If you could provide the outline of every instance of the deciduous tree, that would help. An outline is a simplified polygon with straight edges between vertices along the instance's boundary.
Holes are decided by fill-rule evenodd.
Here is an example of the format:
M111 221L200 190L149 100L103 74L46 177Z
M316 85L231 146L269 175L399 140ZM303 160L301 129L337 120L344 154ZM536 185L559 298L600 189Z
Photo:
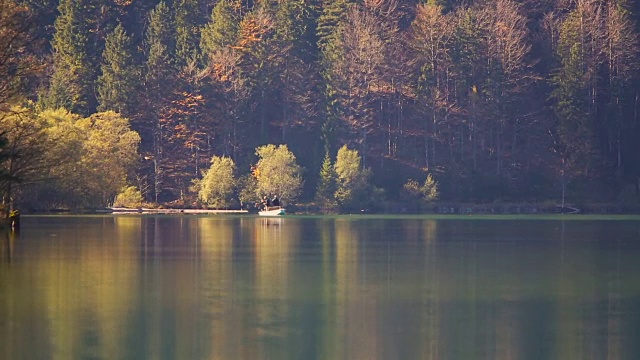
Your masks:
M46 160L49 143L46 132L46 123L30 109L19 107L13 107L9 111L0 113L0 133L4 136L6 143L0 150L0 155L3 176L0 182L2 193L2 204L8 208L12 205L18 192L24 187L45 179L44 175L49 168L55 165Z
M291 153L286 145L274 145L270 144L256 148L256 154L259 158L255 168L255 176L257 180L257 194L259 197L277 195L284 204L290 204L294 202L300 194L303 182L302 177L302 168L297 164L295 155Z
M142 113L138 121L132 124L142 137L141 150L147 160L144 164L144 168L151 176L153 199L157 202L164 189L165 177L165 153L163 140L170 129L165 128L160 120L170 109L172 100L177 72L175 64L175 30L173 18L170 9L164 2L160 2L149 14L149 20L145 35L145 49L146 59L144 69L144 85L145 93L143 97L144 103Z
M234 174L235 170L235 164L231 158L214 156L211 160L211 165L208 169L203 171L203 177L198 183L199 190L198 197L202 202L208 206L216 208L227 208L230 204L231 196L235 190L236 182Z
M127 183L133 174L134 168L138 160L138 149L140 138L138 134L131 130L127 119L112 111L93 114L87 118L79 120L76 125L83 133L84 137L81 162L82 172L76 175L83 180L84 190L86 197L86 206L106 206L112 202L115 196Z
M9 0L2 0L0 3L0 112L4 112L8 110L17 97L23 95L25 92L26 79L36 71L35 58L29 46L33 39L29 31L30 21L27 7L18 6L15 1Z
M351 150L345 145L338 150L334 166L337 177L337 189L334 196L341 208L346 211L353 210L359 210L360 207L368 205L371 197L371 188L369 182L371 171L362 167L361 158L357 150Z

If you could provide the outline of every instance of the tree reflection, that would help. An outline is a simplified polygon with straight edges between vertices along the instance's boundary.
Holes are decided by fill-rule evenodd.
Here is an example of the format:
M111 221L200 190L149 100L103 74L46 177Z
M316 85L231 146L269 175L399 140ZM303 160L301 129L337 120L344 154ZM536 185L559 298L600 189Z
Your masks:
M640 352L634 335L638 333L639 253L636 239L640 226L635 222L612 225L605 222L507 222L418 219L373 219L358 217L297 219L289 217L275 223L256 217L174 216L104 216L96 217L28 218L19 239L5 236L0 244L0 358L200 358L219 359L238 358L415 359L485 358L502 359L635 359Z

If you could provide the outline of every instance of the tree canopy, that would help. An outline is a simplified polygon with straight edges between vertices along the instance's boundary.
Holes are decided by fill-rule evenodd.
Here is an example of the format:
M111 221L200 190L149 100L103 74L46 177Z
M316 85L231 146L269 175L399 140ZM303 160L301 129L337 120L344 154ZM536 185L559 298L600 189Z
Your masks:
M231 202L231 196L235 190L236 182L234 174L235 170L235 163L228 157L222 157L214 156L211 160L211 165L208 169L203 171L203 178L197 184L199 189L198 193L198 197L202 202L208 206L216 208L225 208L229 206Z
M254 152L265 144L283 144L294 157L296 165L315 176L287 175L301 182L286 200L312 201L330 178L325 155L343 181L354 158L338 151L343 145L358 153L361 171L370 171L369 190L379 188L392 199L403 193L407 179L423 179L430 173L438 182L439 200L465 202L524 201L559 201L563 193L569 201L615 202L631 193L634 201L640 201L640 129L637 125L640 57L639 34L640 5L623 0L533 1L518 2L514 0L430 1L400 0L356 1L284 0L280 1L192 0L143 2L90 0L30 1L0 0L0 110L4 118L16 120L11 108L31 109L31 120L64 109L81 135L89 130L77 128L100 112L117 111L108 118L127 118L139 138L139 151L112 183L101 183L110 194L121 190L124 176L141 191L147 202L195 202L198 196L188 190L193 179L201 179L214 156L231 158L240 174L264 158ZM89 157L96 151L105 151L107 145L69 133L69 146L94 142L97 150L86 149ZM286 192L264 179L257 185L261 194ZM353 195L337 186L343 205ZM39 198L33 194L21 193L24 200ZM89 170L76 169L78 174L92 176ZM252 183L251 177L242 177L244 185ZM3 133L8 141L15 135Z
M257 194L259 197L266 196L271 197L275 195L279 197L283 204L287 204L296 200L299 195L303 185L302 176L302 168L297 164L295 155L290 151L286 145L274 145L270 144L256 148L256 154L259 158L255 168L255 176L257 180Z

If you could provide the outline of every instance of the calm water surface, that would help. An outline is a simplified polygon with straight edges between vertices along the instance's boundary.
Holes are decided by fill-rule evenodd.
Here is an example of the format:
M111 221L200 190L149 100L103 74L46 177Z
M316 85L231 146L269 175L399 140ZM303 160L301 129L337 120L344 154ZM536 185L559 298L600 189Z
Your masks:
M252 216L93 216L23 217L20 235L0 234L0 359L640 359L640 220L569 220L521 218L506 220L468 218L366 217L289 217L270 220Z

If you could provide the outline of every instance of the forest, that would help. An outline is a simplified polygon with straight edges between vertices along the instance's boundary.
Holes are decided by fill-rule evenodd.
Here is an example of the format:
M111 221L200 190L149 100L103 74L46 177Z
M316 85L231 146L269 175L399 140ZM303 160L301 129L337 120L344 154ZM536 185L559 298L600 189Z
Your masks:
M444 201L462 203L638 203L640 187L639 51L640 3L627 0L307 0L0 0L0 185L5 206L10 201L29 208L72 208L110 206L118 192L133 191L146 203L194 205L207 198L197 195L210 168L228 166L233 171L215 170L243 185L224 190L240 202L256 173L264 149L283 149L293 164L300 189L290 201L324 203L323 207L346 211L383 203ZM359 200L344 200L359 186ZM238 206L233 202L211 202L211 206ZM358 167L349 179L346 164ZM251 190L247 202L261 192Z

